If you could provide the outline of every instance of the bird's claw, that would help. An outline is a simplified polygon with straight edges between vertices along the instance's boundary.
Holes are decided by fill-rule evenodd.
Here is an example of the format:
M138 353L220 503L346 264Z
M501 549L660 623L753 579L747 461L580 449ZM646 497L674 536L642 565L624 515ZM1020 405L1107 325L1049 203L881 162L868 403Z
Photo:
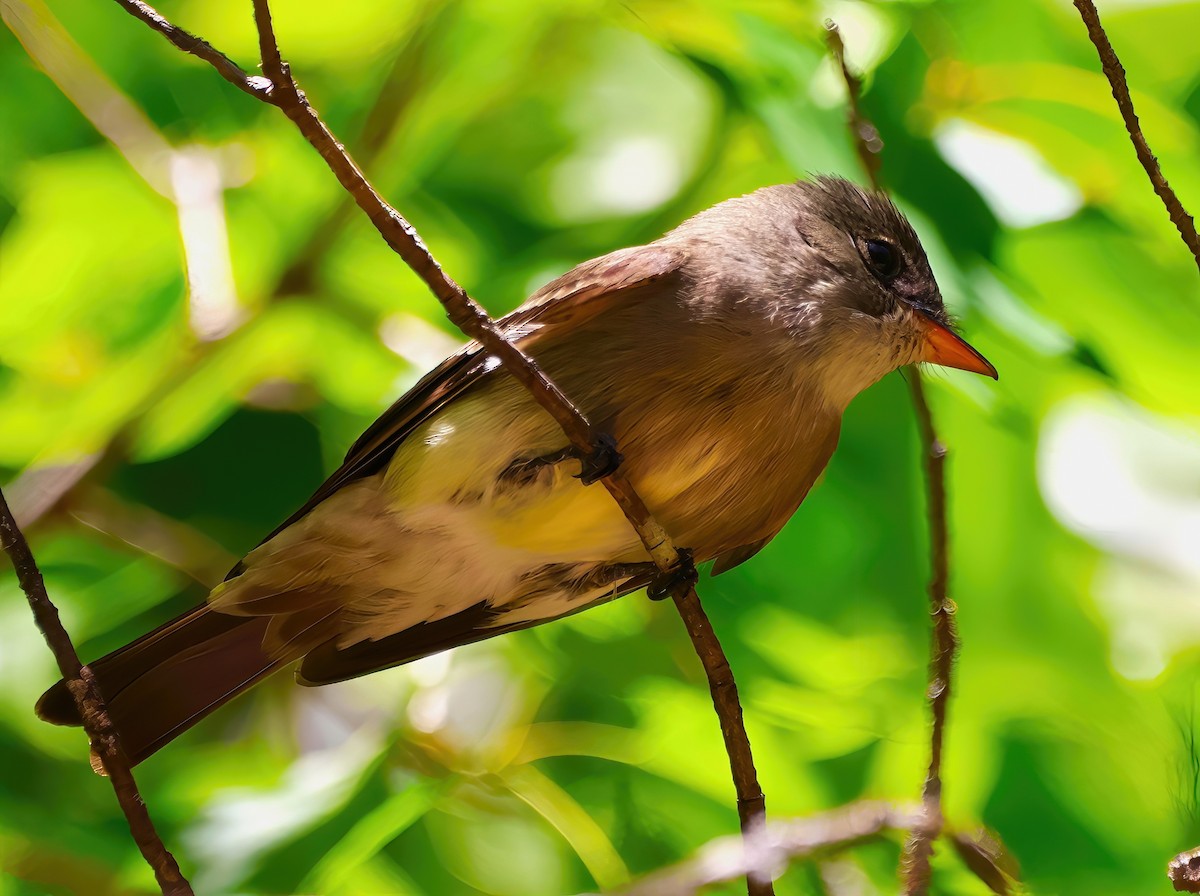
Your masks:
M591 455L578 456L581 466L581 471L576 477L585 485L590 485L615 472L623 461L623 455L618 451L615 439L607 433L599 433L596 438Z
M684 585L689 588L694 586L697 582L699 577L692 550L688 549L677 549L677 564L668 572L658 572L647 587L647 596L652 600L659 601L671 596L677 587Z

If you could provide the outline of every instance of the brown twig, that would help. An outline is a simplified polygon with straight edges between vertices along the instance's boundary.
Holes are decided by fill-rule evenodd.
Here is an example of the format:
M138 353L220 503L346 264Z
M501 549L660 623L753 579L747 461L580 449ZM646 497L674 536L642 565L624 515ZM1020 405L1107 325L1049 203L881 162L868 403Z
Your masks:
M79 711L95 757L110 780L133 837L146 861L153 870L162 893L172 896L191 896L192 890L173 857L159 838L120 745L119 736L107 713L103 698L88 667L81 664L73 644L60 619L58 611L48 596L42 576L27 542L12 515L4 495L0 491L0 540L14 567L20 586L26 595L36 622L53 654L63 677Z
M370 171L398 127L400 122L426 80L425 67L438 16L430 15L421 24L414 35L396 55L363 119L363 123L355 139L356 157L364 171ZM333 205L313 223L307 236L298 242L299 249L294 252L292 259L279 275L273 290L277 296L311 292L315 273L324 257L356 214L354 201L339 188Z
M271 86L268 79L258 76L251 76L225 55L200 38L172 24L153 8L140 0L118 0L127 11L160 33L176 47L186 53L196 56L212 65L222 77L243 91L259 99L270 102L268 95Z
M876 126L860 113L861 81L848 67L845 56L845 47L837 24L831 20L826 20L825 24L827 44L834 59L839 67L848 92L847 121L855 149L862 165L875 189L881 190L880 176L881 162L880 154L884 145Z
M933 627L928 695L931 704L932 718L930 759L922 794L924 814L921 824L915 827L906 845L904 854L905 892L911 896L925 892L928 886L933 842L940 833L943 823L941 799L942 791L941 768L947 713L951 692L953 666L959 643L954 615L955 606L948 596L948 542L945 473L947 451L935 431L931 412L926 399L919 371L913 370L907 379L918 422L925 457L932 564L932 574L929 589Z
M952 670L959 644L954 617L955 606L948 596L948 534L946 512L945 468L947 449L938 437L919 371L914 368L906 378L918 423L925 460L932 569L929 591L933 624L928 694L931 705L932 719L930 760L922 792L923 816L914 827L905 848L902 863L905 891L910 896L924 893L928 890L933 844L943 827L941 766L948 705L951 692ZM881 191L879 153L883 145L874 126L862 114L859 102L861 83L846 63L843 43L836 23L827 19L826 26L829 47L841 69L848 90L848 120L856 148L874 188Z
M1104 71L1139 161L1178 231L1200 269L1200 240L1193 217L1187 212L1163 175L1157 159L1149 147L1134 109L1126 78L1125 70L1113 48L1101 23L1098 12L1092 0L1073 0L1082 18L1090 39L1096 48Z
M277 46L268 2L253 0L265 79L252 78L209 45L181 31L139 0L116 0L121 6L172 41L176 46L215 65L225 78L259 99L279 107L319 154L391 248L422 279L446 309L451 322L501 360L509 372L556 421L577 451L588 457L604 444L585 417L525 354L512 344L485 311L441 268L410 223L383 200L317 114L295 82ZM765 819L765 798L759 786L735 684L727 659L700 604L689 576L680 576L671 593L707 675L730 761L743 833L749 833ZM601 479L632 525L653 561L665 575L686 571L690 565L652 515L619 468ZM751 896L767 896L773 892L770 882L748 878ZM181 33L189 38L182 44L177 38Z

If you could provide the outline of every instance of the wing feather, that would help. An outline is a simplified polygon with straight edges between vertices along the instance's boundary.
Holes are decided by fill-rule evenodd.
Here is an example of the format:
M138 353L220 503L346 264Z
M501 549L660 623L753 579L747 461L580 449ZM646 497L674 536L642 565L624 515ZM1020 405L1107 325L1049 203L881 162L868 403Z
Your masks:
M544 286L524 304L498 322L506 334L525 350L556 328L575 327L635 293L638 288L677 274L686 257L679 248L655 244L617 251L582 264ZM343 463L316 491L308 501L267 536L265 542L309 513L313 508L349 483L383 469L407 436L441 408L498 368L496 361L484 353L479 343L471 342L437 366L388 409L352 444ZM240 561L226 578L238 576L245 569Z
M651 575L637 575L617 584L601 597L584 603L558 616L496 624L496 610L483 601L452 615L428 622L418 623L410 628L375 641L364 641L345 648L338 648L334 642L328 642L317 647L305 656L297 673L296 681L303 686L318 686L346 680L400 665L456 647L574 615L647 586L651 580Z

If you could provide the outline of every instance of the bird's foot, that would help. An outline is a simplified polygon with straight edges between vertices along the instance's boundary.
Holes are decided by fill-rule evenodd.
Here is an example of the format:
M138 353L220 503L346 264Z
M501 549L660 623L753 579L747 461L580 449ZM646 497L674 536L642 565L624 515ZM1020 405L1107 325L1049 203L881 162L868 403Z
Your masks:
M678 587L683 586L689 588L694 587L699 577L692 550L688 549L677 549L677 564L668 572L658 572L647 588L647 596L652 600L659 601L671 596Z
M571 456L579 460L582 470L575 476L585 485L590 485L615 472L624 460L623 456L618 450L614 437L606 433L599 433L596 437L591 453L586 456L575 450L571 450Z
M590 485L615 472L623 461L623 455L618 451L615 439L606 433L600 433L596 438L592 451L588 455L571 446L538 457L518 457L500 474L499 479L504 485L529 486L538 480L542 471L569 460L576 460L581 464L581 471L574 476L585 485Z

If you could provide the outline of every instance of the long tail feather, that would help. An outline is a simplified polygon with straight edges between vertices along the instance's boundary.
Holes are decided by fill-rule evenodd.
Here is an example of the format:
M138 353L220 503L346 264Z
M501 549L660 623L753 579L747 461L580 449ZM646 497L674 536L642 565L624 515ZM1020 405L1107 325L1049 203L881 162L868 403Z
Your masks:
M267 655L261 648L269 617L236 617L214 612L203 604L136 641L90 665L106 701L110 716L119 733L124 750L132 764L139 763L222 705L278 669L288 661ZM62 680L48 690L37 703L36 711L43 720L60 725L81 725L81 718Z

